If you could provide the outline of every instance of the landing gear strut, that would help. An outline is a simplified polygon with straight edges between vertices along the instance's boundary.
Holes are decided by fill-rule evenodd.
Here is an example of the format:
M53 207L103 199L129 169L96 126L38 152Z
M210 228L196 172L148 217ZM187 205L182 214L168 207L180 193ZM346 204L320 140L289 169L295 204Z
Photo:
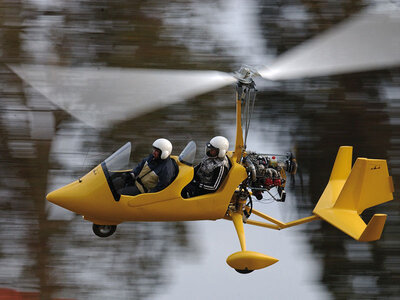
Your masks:
M107 237L112 235L116 230L117 225L102 225L94 224L93 222L93 228L92 226L93 231L97 236L102 237Z

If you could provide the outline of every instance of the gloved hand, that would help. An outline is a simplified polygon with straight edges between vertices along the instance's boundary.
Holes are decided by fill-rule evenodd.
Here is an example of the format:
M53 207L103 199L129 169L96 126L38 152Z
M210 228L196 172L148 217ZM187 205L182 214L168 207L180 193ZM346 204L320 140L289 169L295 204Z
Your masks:
M122 176L123 179L125 183L125 185L134 185L136 179L134 173L132 172L124 172Z
M129 172L130 177L131 175L131 179L134 183L136 181L136 177L134 173L133 172Z

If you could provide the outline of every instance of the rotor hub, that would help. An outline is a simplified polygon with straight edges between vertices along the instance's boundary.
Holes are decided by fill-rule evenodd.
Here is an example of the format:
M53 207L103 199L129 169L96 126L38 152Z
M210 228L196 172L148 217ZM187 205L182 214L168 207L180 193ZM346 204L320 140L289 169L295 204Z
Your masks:
M253 77L258 76L260 76L256 69L250 66L244 65L232 75L240 82L244 84L249 84L253 81Z

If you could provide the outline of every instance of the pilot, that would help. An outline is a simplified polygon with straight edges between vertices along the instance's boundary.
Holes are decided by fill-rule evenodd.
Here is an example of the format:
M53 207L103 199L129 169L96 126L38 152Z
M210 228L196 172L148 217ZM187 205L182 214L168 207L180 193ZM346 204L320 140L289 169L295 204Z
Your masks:
M229 142L224 136L216 136L210 140L210 142L206 144L206 155L203 159L194 169L194 179L182 190L182 198L188 198L205 194L216 192L227 175L230 168L230 163L226 154L229 147Z
M122 188L117 191L123 195L136 195L142 193L150 193L157 192L167 187L175 178L178 172L178 168L176 163L170 156L172 149L172 145L170 141L164 138L161 138L154 141L153 145L153 150L151 154L140 162L134 170L124 175L131 176L130 180L131 184L127 184Z

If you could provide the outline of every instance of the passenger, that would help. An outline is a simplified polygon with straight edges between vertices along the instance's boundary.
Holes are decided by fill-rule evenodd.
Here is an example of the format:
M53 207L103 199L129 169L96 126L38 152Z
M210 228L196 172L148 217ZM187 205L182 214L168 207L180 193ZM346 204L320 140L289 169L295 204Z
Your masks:
M152 193L160 191L168 186L175 178L178 172L178 168L175 162L170 156L172 149L172 145L170 141L164 138L157 139L152 145L153 149L152 154L151 154L140 162L136 168L131 172L125 174L125 182L127 182L126 176L131 176L130 180L131 184L127 184L122 188L117 191L123 195L135 195L143 193Z
M229 147L229 142L224 136L216 136L209 141L206 146L206 156L194 169L194 179L182 190L182 198L188 198L206 194L216 192L227 175L230 168L230 163L226 154Z

